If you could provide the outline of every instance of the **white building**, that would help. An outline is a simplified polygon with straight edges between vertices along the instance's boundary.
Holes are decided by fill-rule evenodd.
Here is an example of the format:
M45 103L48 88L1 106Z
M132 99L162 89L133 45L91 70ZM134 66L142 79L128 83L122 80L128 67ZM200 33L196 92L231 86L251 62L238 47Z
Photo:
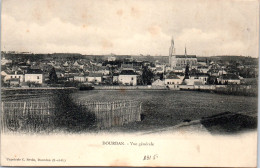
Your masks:
M24 81L27 82L33 82L37 83L42 84L44 80L43 77L43 72L39 69L30 69L25 73L24 77Z
M165 65L163 65L157 64L156 67L156 73L164 73L165 71Z
M73 65L73 66L78 67L81 65L76 61L75 61Z
M118 83L119 79L119 74L115 73L114 75L113 73L113 83Z
M92 83L99 84L102 82L102 75L103 77L102 73L90 73L86 78L87 81Z
M110 56L109 58L108 56L108 61L111 62L116 61L116 57L114 56Z
M136 86L137 84L137 78L138 74L132 70L122 70L120 74L119 75L118 79L119 83L123 84L124 85L129 85Z
M177 67L171 71L179 73L184 73L185 72L185 68L183 67L184 68L180 67Z
M76 75L78 76L74 76L74 81L82 82L86 82L87 79L86 76L82 75Z
M1 74L4 78L3 77L4 82L8 81L12 79L19 79L19 82L23 82L24 80L24 76L22 72L21 71L17 71L13 72L13 71L10 72L6 71L2 71Z
M210 70L208 66L200 66L196 69L201 73L208 74L206 73Z
M199 75L198 78L203 82L201 83L206 84L208 80L209 76L207 75Z
M217 79L219 83L226 84L240 84L241 82L241 80L238 75L232 74L225 74L223 75L218 78Z
M8 63L12 63L12 60L7 59L4 57L2 57L1 61L1 65L6 65Z
M218 72L219 76L228 74L227 71L226 71L223 69Z
M165 86L165 85L164 81L163 81L159 79L155 80L152 84L152 86Z
M204 61L199 61L197 62L198 66L207 66L207 63Z
M183 81L187 84L185 85L204 85L206 84L208 79L208 75L192 75L188 78L190 79L185 79L185 81Z
M182 84L183 78L184 77L181 77L173 73L170 73L166 75L165 79L164 83L165 81L165 85L178 85Z
M67 61L63 64L64 67L68 67L69 65Z

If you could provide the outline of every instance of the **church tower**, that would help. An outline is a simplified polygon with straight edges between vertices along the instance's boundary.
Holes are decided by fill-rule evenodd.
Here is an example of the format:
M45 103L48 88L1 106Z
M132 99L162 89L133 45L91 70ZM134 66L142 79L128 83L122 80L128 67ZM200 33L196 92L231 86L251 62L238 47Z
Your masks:
M169 64L171 68L171 69L175 66L173 64L175 63L173 63L175 60L175 52L174 41L173 36L171 40L171 45L169 49Z
M185 57L187 57L187 53L186 46L185 44Z

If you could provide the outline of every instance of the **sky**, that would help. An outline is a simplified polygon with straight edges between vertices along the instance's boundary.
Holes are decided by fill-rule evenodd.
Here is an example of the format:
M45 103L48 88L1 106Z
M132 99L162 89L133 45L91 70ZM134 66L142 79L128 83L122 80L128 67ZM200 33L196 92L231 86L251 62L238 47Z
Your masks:
M87 54L110 54L151 55L155 56L159 55L168 56L172 37L175 43L176 54L184 54L185 46L187 47L187 53L202 56L225 55L240 55L258 57L259 25L259 4L258 0L2 0L1 23L1 47L2 51L11 51L41 53L61 53L65 52Z

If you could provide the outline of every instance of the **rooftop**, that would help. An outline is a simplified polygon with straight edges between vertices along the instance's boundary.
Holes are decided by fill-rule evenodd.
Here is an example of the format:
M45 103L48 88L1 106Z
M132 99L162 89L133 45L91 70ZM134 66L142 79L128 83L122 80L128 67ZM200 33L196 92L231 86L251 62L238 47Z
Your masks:
M225 80L226 78L226 80L231 79L235 80L239 80L239 79L238 75L232 74L225 74L221 77Z
M102 77L102 73L89 73L89 75L87 76L92 77Z
M166 75L166 79L181 79L175 74L171 73Z
M42 74L44 72L42 70L38 69L28 69L26 74Z
M184 73L182 72L169 72L169 74L176 74L174 75L184 76Z
M176 55L176 58L196 58L196 55Z
M137 75L137 73L132 70L122 70L120 74L121 75Z
M15 71L17 72L9 70L7 70L3 71L10 75L22 75L24 73L21 71Z

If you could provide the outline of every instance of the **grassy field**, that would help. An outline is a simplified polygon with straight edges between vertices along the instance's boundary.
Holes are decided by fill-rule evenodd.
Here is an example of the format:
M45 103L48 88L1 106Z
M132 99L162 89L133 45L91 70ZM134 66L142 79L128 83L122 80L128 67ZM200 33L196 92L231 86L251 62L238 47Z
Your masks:
M49 89L41 88L30 88L26 89L16 88L13 88L9 89L2 89L1 92L1 100L4 101L13 101L11 102L18 101L31 101L29 100L38 101L36 100L43 101L43 100L45 101L49 100L49 99L58 94L69 94L76 90L75 89L67 88L68 89L52 88L47 88Z
M180 91L158 90L93 90L89 91L77 91L73 92L67 91L62 91L62 95L67 95L72 94L72 99L76 101L97 101L102 102L122 100L136 100L142 102L142 122L135 122L127 125L112 129L123 131L152 130L156 128L162 128L176 125L184 121L195 120L226 112L239 113L237 112L252 113L257 113L257 97L236 96L232 95L225 95L210 93L191 91ZM61 91L52 90L32 91L2 91L2 101L26 101L30 100L43 102L46 101L52 101L51 98L61 92Z
M234 96L230 95L224 95L209 93L190 91L168 91L160 90L162 91L130 90L123 90L119 91L113 90L94 90L90 91L80 91L73 94L73 98L78 100L95 101L103 101L126 100L137 100L142 102L143 118L142 122L134 123L130 124L120 128L121 130L125 130L129 131L134 130L148 130L156 128L161 128L169 126L173 126L186 120L191 120L200 119L203 117L208 117L217 114L225 112L234 112L257 113L257 97Z

